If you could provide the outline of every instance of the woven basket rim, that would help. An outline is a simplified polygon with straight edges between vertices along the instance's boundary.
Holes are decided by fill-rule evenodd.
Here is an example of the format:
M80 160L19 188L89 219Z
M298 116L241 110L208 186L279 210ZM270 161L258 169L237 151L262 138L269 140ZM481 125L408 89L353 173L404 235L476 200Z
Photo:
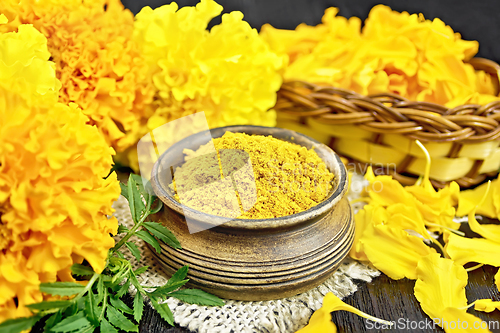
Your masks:
M352 124L375 134L400 134L412 139L417 139L423 142L453 142L462 144L479 143L500 139L500 100L484 105L468 104L450 108L434 103L413 101L393 93L384 93L365 96L350 90L298 80L284 82L278 94L278 101L273 109L299 117L312 117L326 124ZM497 96L500 86L500 65L493 61L482 58L473 58L468 61L475 69L484 71L495 77L496 92Z

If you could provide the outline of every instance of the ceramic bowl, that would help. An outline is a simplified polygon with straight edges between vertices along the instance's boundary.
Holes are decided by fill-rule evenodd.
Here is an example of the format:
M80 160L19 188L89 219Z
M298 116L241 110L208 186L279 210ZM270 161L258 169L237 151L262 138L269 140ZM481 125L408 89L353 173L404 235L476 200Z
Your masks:
M153 217L173 232L182 245L182 249L176 250L162 243L162 254L151 251L165 271L170 275L184 265L189 265L189 286L201 289L224 298L251 301L267 300L287 297L304 292L319 285L333 273L352 247L354 232L353 213L345 196L348 186L347 172L338 155L327 146L302 134L286 129L255 126L229 126L210 130L212 138L220 137L227 131L269 136L314 149L335 177L332 189L324 201L308 210L288 216L268 219L231 219L199 212L176 201L168 185L172 179L164 175L171 165L183 163L184 157L182 150L186 147L195 150L202 144L208 133L197 133L186 138L172 146L160 156L153 168L151 182L154 192L164 202L164 208ZM190 235L186 222L186 216L210 228Z

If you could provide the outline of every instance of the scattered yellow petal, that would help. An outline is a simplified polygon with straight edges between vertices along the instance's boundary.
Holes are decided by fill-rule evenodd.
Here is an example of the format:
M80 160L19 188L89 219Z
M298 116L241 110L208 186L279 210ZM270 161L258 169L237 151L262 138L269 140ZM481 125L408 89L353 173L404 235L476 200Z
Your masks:
M337 332L336 326L332 323L331 312L343 310L353 313L364 318L391 326L392 323L369 315L345 303L331 292L328 292L324 298L322 307L313 314L308 324L308 325L296 332L297 333L332 333Z
M451 233L446 240L445 250L453 261L454 260L458 265L465 265L466 263L473 262L491 265L496 267L500 267L500 256L497 254L500 253L500 243L486 239L478 238L465 238Z
M417 268L417 279L414 289L416 298L420 303L423 310L431 319L444 317L443 311L447 308L465 308L467 305L467 300L465 292L465 286L467 285L468 275L464 268L449 259L441 258L439 254L434 253L422 258L418 263Z
M495 282L499 291L500 291L500 268L499 270L495 276L494 279L495 277Z
M500 181L497 179L491 182L491 189L488 194L488 184L486 183L479 186L471 190L467 190L459 192L459 202L456 214L458 216L466 216L477 207L476 213L482 215L494 218L498 217L499 208L496 207L500 205L500 199L498 187L500 186Z
M493 197L489 194L491 193L490 189L491 181L486 184L486 190L477 206L470 211L468 215L468 220L471 230L479 234L485 238L496 242L500 243L500 225L496 225L492 224L483 225L479 224L475 217L476 211L478 207L483 205L483 204L487 199Z
M490 299L479 299L474 302L474 309L479 311L486 312L491 312L495 310L495 309L499 309L500 311L500 301L494 301Z
M464 310L459 309L452 307L448 307L442 311L442 315L439 317L434 317L433 321L443 328L447 333L453 332L456 333L463 332L468 333L472 333L485 332L483 333L491 332L488 328L488 323L484 322L479 318L473 315L468 313Z
M369 224L360 241L363 243L364 250L370 262L377 268L394 280L405 278L416 279L417 275L417 265L420 259L430 254L435 253L435 250L427 246L420 237L409 235L406 231L386 225L373 225Z

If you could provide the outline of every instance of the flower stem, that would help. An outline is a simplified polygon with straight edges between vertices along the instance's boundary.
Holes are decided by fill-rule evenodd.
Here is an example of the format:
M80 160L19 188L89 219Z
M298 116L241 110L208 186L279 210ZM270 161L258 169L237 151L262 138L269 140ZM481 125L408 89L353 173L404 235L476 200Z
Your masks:
M94 273L92 277L89 281L85 287L73 300L74 301L76 301L87 293L91 289L95 282L100 276L100 274Z
M437 227L445 229L460 236L464 237L465 235L465 233L464 232L452 229L452 228L437 224L428 222L425 223L425 224L432 227Z
M470 272L479 268L485 265L483 264L479 264L474 266L473 266L466 269L467 272Z
M129 230L125 236L110 250L111 255L115 252L129 240L137 230L141 227L143 223L149 215L148 212L150 211L151 201L150 196L147 203L147 206L144 214L137 224L135 224L133 228Z

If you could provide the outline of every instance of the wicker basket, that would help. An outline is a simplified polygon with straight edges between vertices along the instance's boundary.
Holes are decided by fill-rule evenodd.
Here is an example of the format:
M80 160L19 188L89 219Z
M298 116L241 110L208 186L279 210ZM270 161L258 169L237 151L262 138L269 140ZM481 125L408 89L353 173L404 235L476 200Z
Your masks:
M412 184L423 174L426 162L424 154L415 143L416 139L420 140L428 150L432 158L430 178L435 186L440 187L451 181L457 181L462 188L471 187L497 174L500 166L500 101L483 106L470 104L449 109L441 105L425 102L414 102L392 93L364 96L352 91L300 81L284 82L278 94L278 99L275 109L278 115L278 126L299 131L329 145L340 154L352 160L364 172L367 163L371 165L380 173L391 174L402 183L406 185ZM469 62L477 69L483 70L496 78L496 88L498 94L500 66L495 62L480 58L474 58Z

